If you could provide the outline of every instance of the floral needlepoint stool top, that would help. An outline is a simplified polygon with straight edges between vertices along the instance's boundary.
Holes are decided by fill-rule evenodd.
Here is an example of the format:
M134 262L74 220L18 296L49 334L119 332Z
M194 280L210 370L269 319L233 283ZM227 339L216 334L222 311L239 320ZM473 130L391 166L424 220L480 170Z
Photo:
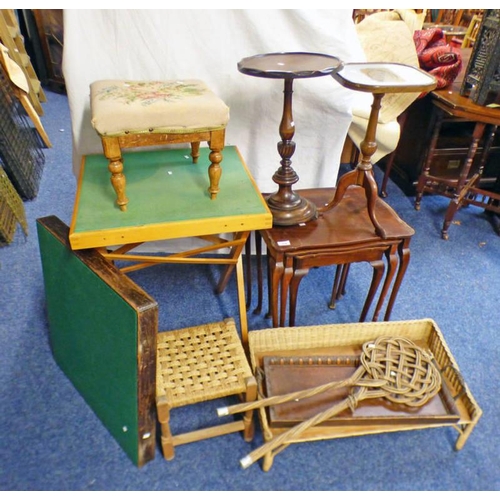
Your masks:
M209 186L208 190L211 198L215 199L219 190L219 183L221 172L222 151L224 147L225 129L229 119L229 108L202 80L137 81L129 80L99 80L90 85L91 123L103 142L103 152L109 162L108 167L111 173L111 183L115 191L117 204L122 211L126 210L128 202L125 192L125 179L121 149L126 148L181 143L190 143L193 163L198 162L200 141L206 141L210 146Z

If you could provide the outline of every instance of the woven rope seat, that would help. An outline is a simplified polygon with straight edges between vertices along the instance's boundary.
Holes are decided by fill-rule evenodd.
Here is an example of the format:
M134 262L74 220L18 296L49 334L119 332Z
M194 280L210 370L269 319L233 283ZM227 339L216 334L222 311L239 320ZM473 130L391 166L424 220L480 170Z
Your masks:
M100 80L93 82L90 87L91 123L101 139L104 153L109 162L109 169L111 173L111 182L116 194L116 201L122 212L127 209L128 200L125 193L126 180L123 170L122 148L130 148L171 144L190 143L193 163L197 163L200 142L207 142L210 148L209 185L208 190L211 198L215 199L219 190L219 183L221 172L222 151L224 147L225 129L229 119L229 108L202 80L175 80L153 81L119 80Z
M233 320L229 319L223 322L208 324L159 334L157 344L157 395L165 395L173 406L182 406L210 400L239 392L243 393L246 389L246 379L253 376L246 357Z
M228 317L225 321L160 333L157 342L157 380L156 385L158 417L162 427L162 445L165 458L170 459L174 457L174 446L205 438L243 430L246 441L253 438L252 411L245 415L243 419L214 427L181 435L172 436L169 427L169 409L240 394L247 401L256 400L256 382L254 378L235 325L234 319Z

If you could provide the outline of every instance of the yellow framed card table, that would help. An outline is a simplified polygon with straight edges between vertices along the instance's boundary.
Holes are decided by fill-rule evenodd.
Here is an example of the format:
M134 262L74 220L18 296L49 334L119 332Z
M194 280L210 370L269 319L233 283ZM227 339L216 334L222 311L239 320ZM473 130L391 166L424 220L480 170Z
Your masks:
M127 190L133 203L129 204L127 212L121 211L113 202L115 194L110 183L106 157L102 155L87 155L82 161L69 237L72 250L95 248L109 261L127 261L120 270L126 273L149 266L164 263L187 264L220 264L226 266L217 287L217 292L223 291L234 269L236 269L242 340L246 345L247 327L241 254L251 231L272 228L272 216L237 148L233 146L225 146L223 163L224 175L221 179L221 190L216 199L211 199L206 189L206 173L210 163L201 154L198 165L192 163L189 149L174 149L130 152L123 155L127 165ZM129 253L144 243L195 237L201 246L177 252L159 255L142 252Z

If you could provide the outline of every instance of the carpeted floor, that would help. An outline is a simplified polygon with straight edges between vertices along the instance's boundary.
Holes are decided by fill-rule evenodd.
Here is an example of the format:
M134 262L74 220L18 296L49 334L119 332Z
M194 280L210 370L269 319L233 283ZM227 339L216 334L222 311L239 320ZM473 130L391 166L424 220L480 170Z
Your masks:
M238 433L179 447L174 461L165 462L158 446L156 458L140 470L134 466L55 363L48 342L49 331L44 306L44 291L35 220L51 214L70 224L76 184L71 170L71 135L67 97L49 92L43 122L54 148L44 151L46 163L38 197L25 203L30 231L26 239L19 230L12 245L0 249L0 489L5 490L255 490L274 491L297 490L429 490L498 490L500 485L498 381L500 377L500 240L479 208L462 209L450 229L450 241L440 239L440 230L448 199L425 196L420 213L414 210L412 201L391 182L387 201L416 232L411 244L411 261L393 311L392 320L431 318L438 323L459 365L463 376L484 413L462 451L454 451L455 428L428 429L415 432L391 433L292 445L280 454L267 474L257 464L243 471L238 461L262 441L258 426L254 443L246 444ZM138 272L133 278L160 303L160 330L172 329L188 324L198 324L238 315L234 279L220 296L207 293L218 273L209 266L167 266ZM360 312L371 272L361 263L352 267L346 295L332 311L327 306L334 269L316 268L302 281L297 316L298 325L356 322ZM196 424L204 411L192 406L173 415L173 425ZM270 328L266 316L249 313L250 329Z

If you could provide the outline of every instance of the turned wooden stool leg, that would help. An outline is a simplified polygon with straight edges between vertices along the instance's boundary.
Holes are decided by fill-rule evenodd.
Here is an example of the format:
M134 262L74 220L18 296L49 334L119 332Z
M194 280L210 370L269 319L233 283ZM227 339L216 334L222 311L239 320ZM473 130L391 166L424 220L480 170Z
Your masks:
M174 458L175 454L173 442L173 438L171 433L169 421L170 421L170 406L165 396L161 396L157 398L157 410L158 420L161 425L161 440L163 455L166 460L171 460Z
M252 442L254 435L254 429L253 410L250 410L245 413L243 417L244 427L243 436L246 442ZM245 400L247 402L255 401L257 398L257 384L255 379L256 378L252 377L246 380L246 384L247 388Z
M208 171L210 182L209 193L212 200L216 198L219 191L219 183L222 172L220 164L222 161L222 151L224 148L225 134L225 130L223 129L212 132L209 145L211 151L209 157L211 164Z
M102 142L104 155L109 160L108 168L111 174L111 183L115 192L117 197L116 201L121 211L126 211L127 209L128 199L125 194L126 180L125 176L123 173L123 161L121 155L121 149L119 143L119 139L115 137L102 137Z
M191 145L191 154L194 165L195 164L198 162L198 159L200 155L199 151L200 147L200 142L192 142Z

